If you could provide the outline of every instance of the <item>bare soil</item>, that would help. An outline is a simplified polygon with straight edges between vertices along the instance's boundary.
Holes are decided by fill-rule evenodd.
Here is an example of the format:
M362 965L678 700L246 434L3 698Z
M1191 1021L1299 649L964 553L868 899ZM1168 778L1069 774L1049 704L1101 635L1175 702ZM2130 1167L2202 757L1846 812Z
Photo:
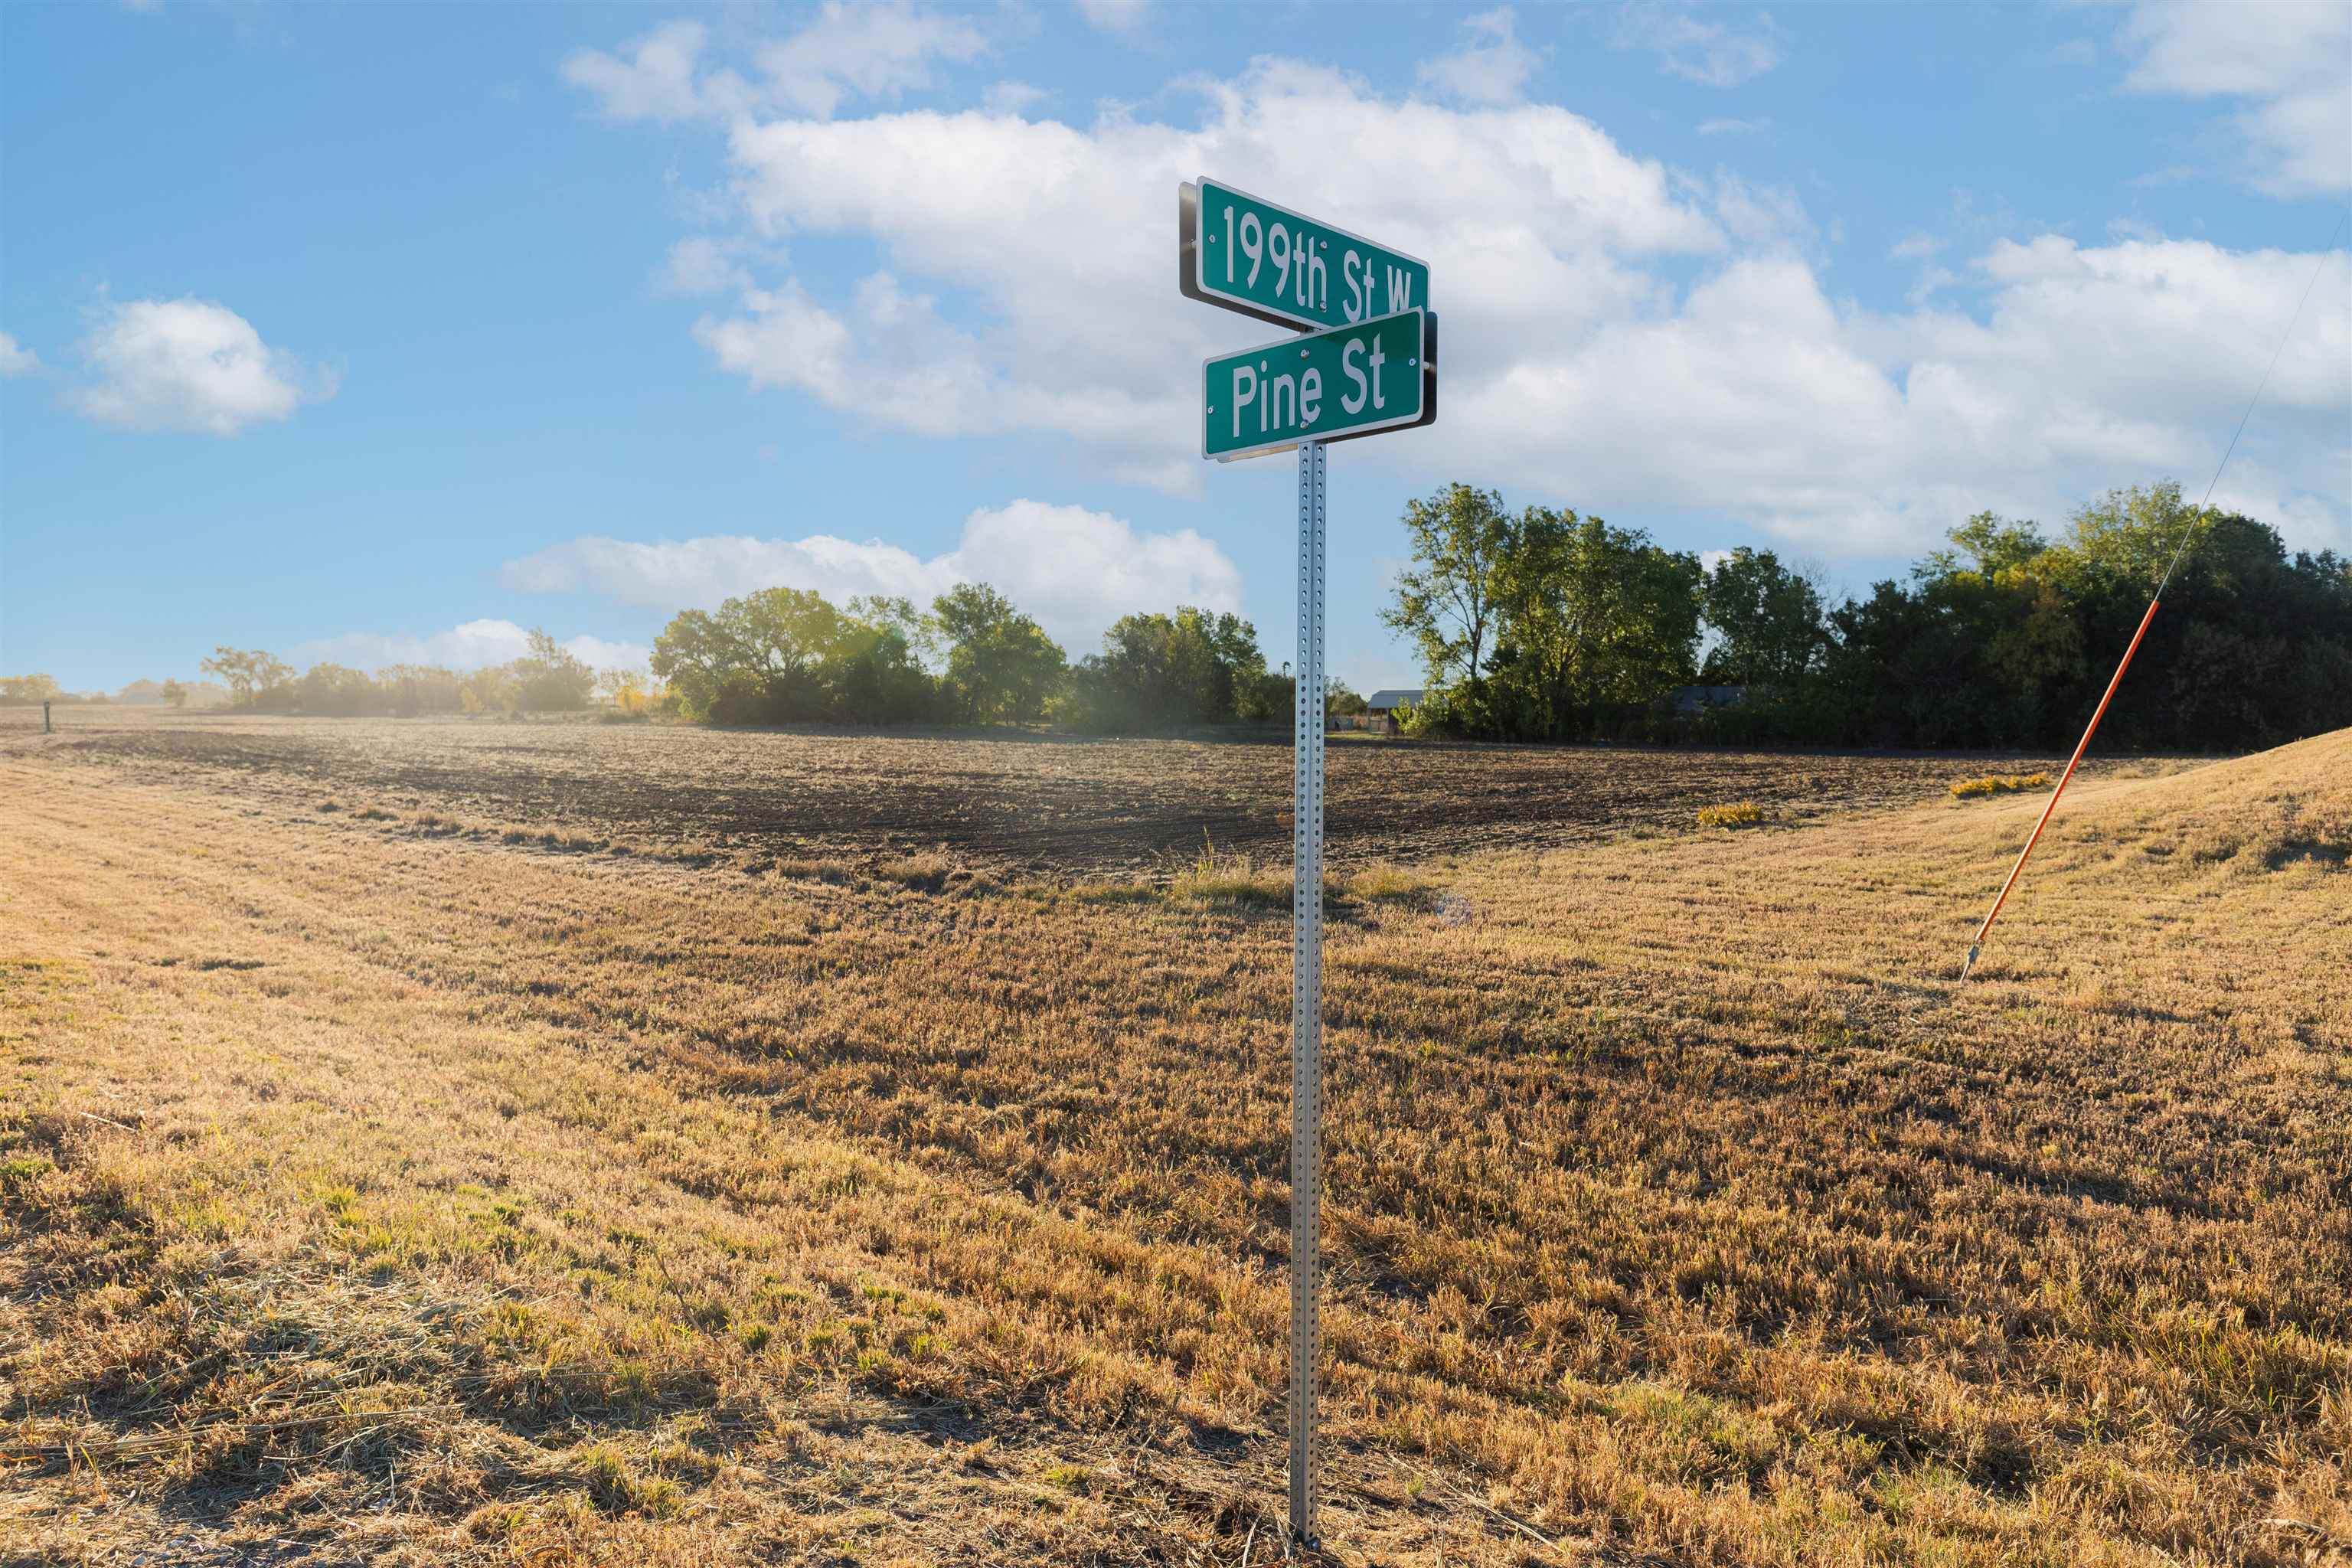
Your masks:
M164 719L89 709L49 742L59 755L145 780L183 782L264 798L442 814L455 820L741 856L851 857L938 848L975 866L1078 874L1149 871L1214 849L1269 861L1287 861L1292 759L1286 739L1097 739L1034 734L699 730L572 721ZM2055 771L2063 760L2034 756L1449 745L1335 740L1328 752L1327 826L1332 860L1340 866L1576 844L1633 831L1688 830L1698 807L1752 800L1780 823L1942 799L1951 784L1989 771ZM2138 760L2086 763L2089 777L2173 771L2179 762Z

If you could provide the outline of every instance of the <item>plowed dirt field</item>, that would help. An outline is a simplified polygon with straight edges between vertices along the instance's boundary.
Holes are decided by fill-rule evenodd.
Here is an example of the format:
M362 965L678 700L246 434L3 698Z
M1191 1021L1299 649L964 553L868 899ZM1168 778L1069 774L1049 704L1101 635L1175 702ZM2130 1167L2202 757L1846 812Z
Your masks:
M436 814L457 823L722 856L859 857L938 848L977 866L1076 874L1149 872L1213 847L1270 862L1287 861L1291 758L1286 741L1108 740L959 732L714 731L670 726L531 721L159 719L95 709L72 714L42 748L57 760L299 805ZM1752 800L1783 822L1945 798L1948 784L1980 773L2055 769L2063 758L1438 745L1335 740L1329 750L1327 821L1333 861L1341 866L1515 847L1545 848L1637 830L1687 830L1701 805ZM2170 770L2171 763L2088 763L2091 775Z

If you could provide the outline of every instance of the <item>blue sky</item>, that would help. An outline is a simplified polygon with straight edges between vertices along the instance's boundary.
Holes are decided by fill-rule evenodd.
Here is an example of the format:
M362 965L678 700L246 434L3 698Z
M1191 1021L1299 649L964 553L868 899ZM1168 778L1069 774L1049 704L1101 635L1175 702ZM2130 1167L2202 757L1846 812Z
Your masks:
M1178 298L1171 268L1176 181L1208 173L1427 258L1446 336L1439 426L1333 449L1333 668L1362 688L1413 676L1375 617L1402 553L1402 503L1456 478L1638 525L1679 548L1766 544L1859 588L1982 507L2052 521L2107 486L2171 476L2200 491L2315 266L2319 282L2217 499L2266 518L2301 547L2352 547L2352 255L2322 251L2352 190L2352 9L2341 5L1251 6L333 6L165 2L6 5L0 21L0 673L47 670L76 689L188 675L216 642L357 663L503 659L539 624L604 664L638 658L672 610L771 584L927 595L963 576L995 581L1081 653L1118 613L1190 600L1249 614L1277 664L1291 638L1290 458L1202 465L1191 405L1199 358L1276 336L1260 323Z

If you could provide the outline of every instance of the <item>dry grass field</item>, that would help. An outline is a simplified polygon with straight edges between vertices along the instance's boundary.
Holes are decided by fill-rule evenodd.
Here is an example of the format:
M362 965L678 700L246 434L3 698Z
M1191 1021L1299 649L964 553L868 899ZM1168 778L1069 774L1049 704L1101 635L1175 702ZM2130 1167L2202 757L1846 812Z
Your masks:
M1278 840L1288 755L1277 748L726 735L614 726L152 724L72 716L63 735L0 738L0 1560L43 1563L1232 1564L1277 1556L1286 1313L1287 916L1263 852ZM2324 1563L2352 1549L2352 731L2232 762L2105 770L2079 782L1966 989L1953 983L1967 937L2042 797L1953 798L1951 784L2049 762L1334 748L1334 834L1365 839L1329 889L1328 1545L1343 1563ZM1697 808L1750 801L1759 824L1700 830Z

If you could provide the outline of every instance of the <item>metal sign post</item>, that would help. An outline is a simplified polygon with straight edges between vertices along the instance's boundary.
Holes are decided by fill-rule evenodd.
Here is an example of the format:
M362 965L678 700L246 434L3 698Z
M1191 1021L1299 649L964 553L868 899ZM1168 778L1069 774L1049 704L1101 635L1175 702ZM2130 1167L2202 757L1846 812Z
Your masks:
M1310 440L1298 447L1297 673L1295 684L1291 1202L1290 1222L1292 1312L1290 1400L1289 1518L1293 1542L1312 1546L1315 1503L1314 1452L1319 1342L1318 1321L1323 909L1327 458L1323 443Z
M1316 1546L1315 1446L1318 1411L1324 826L1327 455L1329 442L1433 423L1436 411L1437 317L1428 307L1428 267L1415 258L1207 179L1179 185L1179 285L1184 296L1270 321L1309 329L1301 335L1202 363L1202 455L1221 462L1297 448L1297 654L1295 677L1291 1205L1290 1247L1289 1534L1293 1546Z

